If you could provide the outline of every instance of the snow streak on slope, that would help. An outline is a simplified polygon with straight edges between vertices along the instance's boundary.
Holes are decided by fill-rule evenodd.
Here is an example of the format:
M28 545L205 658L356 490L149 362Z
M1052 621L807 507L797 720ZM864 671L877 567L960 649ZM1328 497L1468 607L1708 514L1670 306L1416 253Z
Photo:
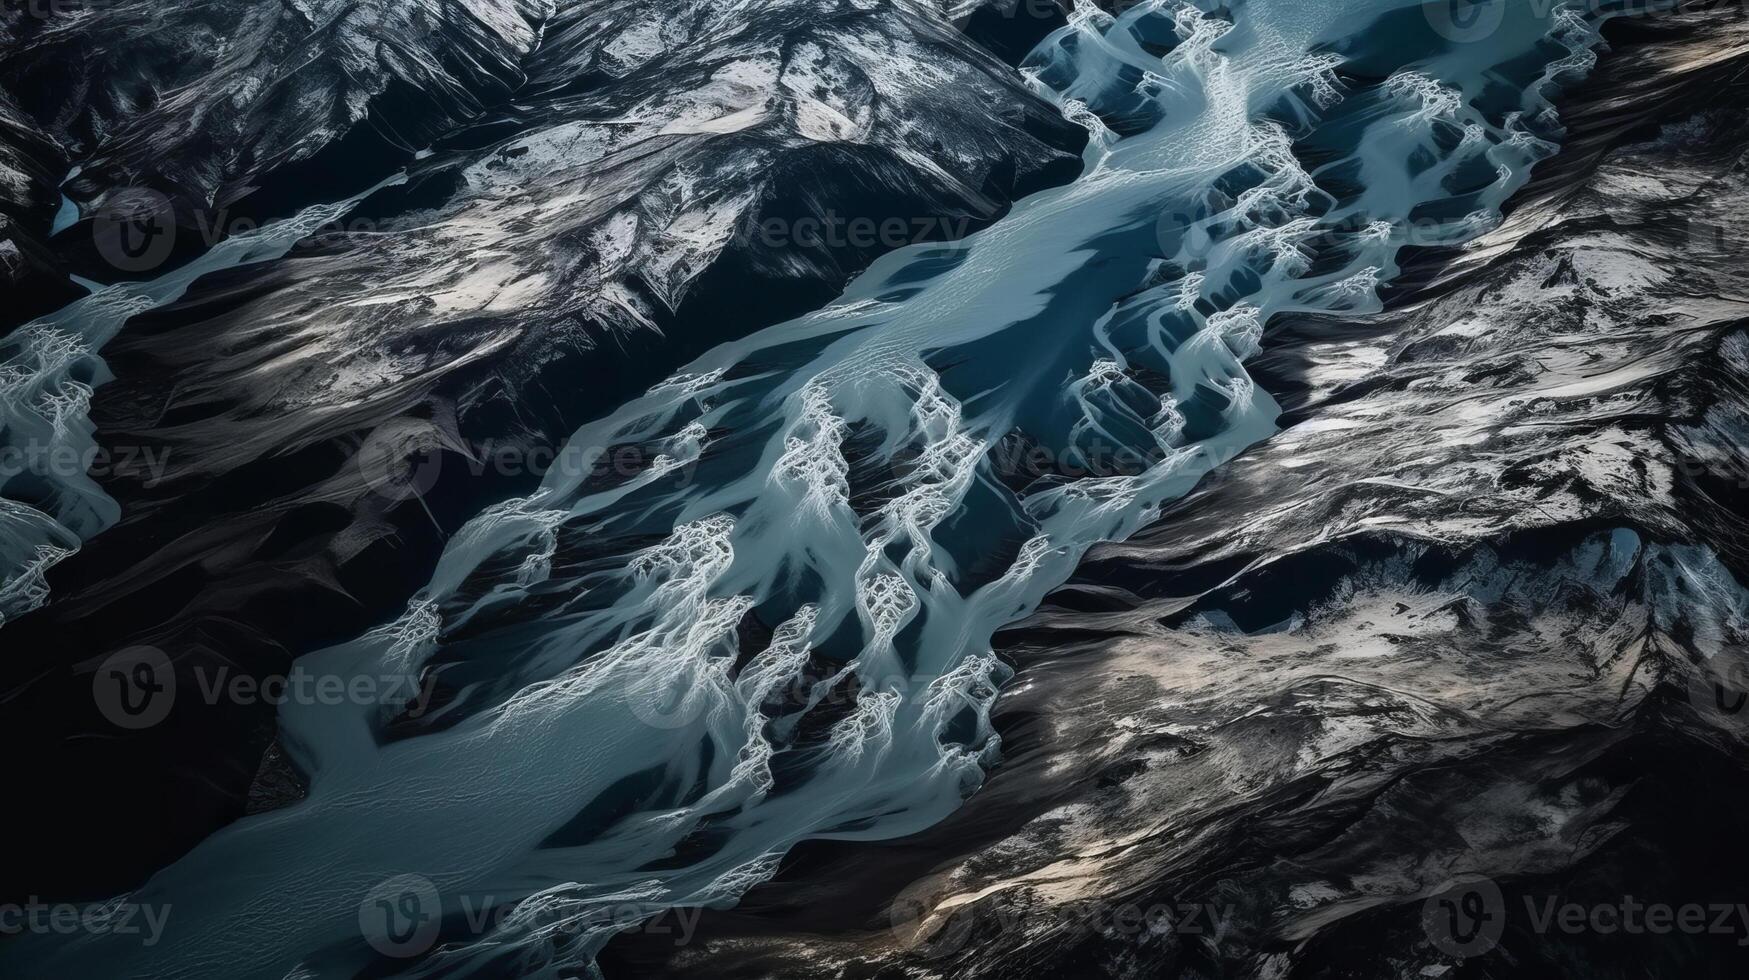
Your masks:
M453 540L433 579L400 622L307 659L313 673L439 672L450 696L434 715L395 719L357 706L289 705L281 719L286 747L312 779L308 800L228 828L152 880L132 900L173 905L176 919L150 956L94 937L63 946L33 966L193 977L221 962L232 976L351 975L373 957L360 912L391 883L412 881L447 930L439 951L401 964L410 974L554 976L588 962L613 932L664 907L730 904L805 838L884 839L928 827L976 789L998 748L987 714L1005 670L990 653L990 635L1029 612L1094 543L1129 536L1212 469L1273 433L1277 405L1244 371L1271 317L1284 312L1372 310L1404 244L1458 243L1486 229L1558 135L1545 90L1587 67L1594 30L1575 15L1516 8L1489 45L1449 45L1407 0L1252 0L1229 8L1150 2L1113 18L1085 6L1027 62L1038 88L1095 135L1079 181L1023 200L1005 220L955 246L918 246L883 257L830 308L716 349L671 380L572 436L572 451L595 455L638 444L656 464L619 482L552 475L538 493L486 511ZM1007 462L1016 443L1049 465L1021 474ZM497 911L484 935L467 922L482 905Z

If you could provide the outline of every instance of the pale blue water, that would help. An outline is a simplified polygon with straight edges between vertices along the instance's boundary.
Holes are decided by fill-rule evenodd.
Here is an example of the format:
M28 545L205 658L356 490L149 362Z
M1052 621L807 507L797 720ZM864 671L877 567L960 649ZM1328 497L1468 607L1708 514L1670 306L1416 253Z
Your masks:
M51 235L57 235L76 224L82 216L82 211L78 204L63 193L62 203L51 226ZM63 181L62 186L79 176L83 170L83 166L74 166Z
M1404 244L1460 243L1492 227L1503 203L1559 141L1547 83L1581 78L1597 35L1581 18L1540 4L1513 5L1482 41L1451 40L1410 0L1250 0L1231 4L1231 23L1188 4L1146 4L1116 19L1083 10L1027 63L1040 91L1095 131L1082 178L1019 203L1008 217L957 246L913 246L881 259L830 308L718 348L642 398L573 434L572 447L654 446L669 462L611 486L553 475L538 493L484 513L457 535L403 621L306 659L309 671L368 677L439 663L465 689L438 727L386 742L376 707L293 705L281 717L286 746L313 778L308 800L221 831L131 897L174 909L161 945L149 950L113 937L13 944L0 959L69 975L347 976L372 959L367 912L385 880L418 875L447 917L444 952L399 964L408 974L550 976L586 963L627 919L623 910L732 903L805 838L878 839L914 833L954 810L1001 755L987 712L1005 673L991 654L991 634L1031 611L1094 544L1129 536L1214 468L1274 433L1278 407L1244 370L1279 313L1373 311ZM1121 475L1066 478L1016 494L991 463L998 442L1018 429L1066 465L1122 453L1147 462ZM862 692L818 737L807 735L808 700L770 703L801 674L810 648ZM767 650L737 650L736 625L750 609L776 631ZM463 923L482 903L513 912L484 934Z

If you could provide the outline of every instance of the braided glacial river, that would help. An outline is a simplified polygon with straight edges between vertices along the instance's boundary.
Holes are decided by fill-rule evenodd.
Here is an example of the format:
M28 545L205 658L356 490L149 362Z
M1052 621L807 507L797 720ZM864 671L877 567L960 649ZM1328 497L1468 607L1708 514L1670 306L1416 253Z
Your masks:
M1024 200L996 224L957 244L916 245L882 257L828 308L717 348L647 394L573 434L570 452L593 456L636 445L656 464L611 480L552 474L536 493L480 513L450 544L432 578L399 621L305 660L307 670L355 677L437 670L452 695L416 719L354 705L287 705L281 741L310 782L307 800L227 827L126 899L171 908L161 943L149 948L104 935L9 944L0 958L38 976L286 977L576 975L614 933L665 909L732 905L803 839L891 839L930 827L975 792L1002 749L987 718L1005 677L990 640L1068 578L1090 546L1128 537L1214 469L1276 432L1277 404L1245 372L1276 315L1373 311L1405 245L1458 245L1496 225L1502 204L1560 144L1551 96L1591 68L1598 17L1551 3L1479 4L1464 21L1415 0L1239 0L1227 5L1147 2L1111 17L1085 3L1025 64L1036 90L1092 132L1080 179ZM1016 454L1048 464L1017 475Z

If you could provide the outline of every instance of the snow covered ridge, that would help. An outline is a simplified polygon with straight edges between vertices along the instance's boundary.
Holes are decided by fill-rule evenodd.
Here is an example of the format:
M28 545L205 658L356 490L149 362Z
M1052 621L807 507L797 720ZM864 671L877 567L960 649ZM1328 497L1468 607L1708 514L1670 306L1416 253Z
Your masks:
M398 319L417 312L425 336L456 319L531 309L550 326L616 329L648 327L681 304L687 288L775 203L793 197L803 212L828 207L859 181L888 192L869 219L998 214L1015 186L1036 184L1081 138L925 5L794 0L759 5L625 2L598 5L384 4L173 6L124 3L26 33L0 64L0 75L83 165L67 190L88 218L121 190L141 185L172 196L183 224L223 225L233 211L262 220L309 203L312 172L286 166L314 161L361 188L410 163L413 189L395 217L417 230L364 238L346 248L344 291L361 311L341 348L362 349L316 384L409 377L416 366L390 363ZM801 248L749 259L777 274L839 280L856 268ZM573 328L542 343L592 344ZM64 77L83 61L97 66L80 78Z
M371 113L392 107L397 137L417 142L465 121L521 84L520 62L538 43L540 26L551 13L551 0L405 0L361 3L350 0L249 0L219 4L158 3L151 0L115 0L47 19L16 18L0 70L6 88L85 164L78 196L97 205L115 189L142 184L186 195L192 202L233 200L279 167L311 156L363 125Z
M183 316L157 339L122 339L123 350L178 370L178 379L125 373L111 425L138 441L168 441L170 482L211 479L261 458L352 434L440 396L466 429L474 405L517 390L545 366L633 333L674 332L696 348L754 327L702 310L696 324L681 310L694 283L726 258L778 289L829 290L881 250L758 236L773 213L788 227L841 215L876 225L892 220L953 235L997 217L1014 194L1074 175L1082 135L927 5L796 0L756 4L638 2L590 5L385 3L178 5L121 2L47 24L15 23L19 43L0 58L0 78L82 164L66 189L89 223L120 192L141 186L174 202L177 245L196 254L225 233L326 204L323 187L358 191L405 168L405 185L363 202L291 258L238 273L270 286L240 309ZM90 237L82 222L55 239L78 266ZM160 433L150 421L178 413L186 423ZM100 263L80 270L103 282L119 274Z

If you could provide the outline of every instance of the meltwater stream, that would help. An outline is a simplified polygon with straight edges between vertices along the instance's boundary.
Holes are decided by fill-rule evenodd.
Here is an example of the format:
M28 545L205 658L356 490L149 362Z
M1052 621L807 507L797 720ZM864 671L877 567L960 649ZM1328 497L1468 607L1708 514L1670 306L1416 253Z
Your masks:
M342 216L367 195L405 178L400 173L366 191L340 202L317 204L251 234L226 238L195 259L151 280L103 285L84 282L91 294L25 325L0 340L0 626L38 608L47 598L46 572L121 518L118 507L85 470L98 446L88 412L95 389L110 378L100 352L133 317L179 300L198 279L219 271L278 259L320 228ZM68 200L54 223L57 232L79 220L79 206Z
M0 958L69 976L349 976L364 968L415 975L555 976L585 968L612 933L668 907L731 904L804 838L885 839L921 830L956 808L998 756L987 713L1004 674L989 640L1067 578L1089 546L1129 535L1214 468L1275 431L1276 405L1244 372L1271 316L1294 311L1370 311L1404 244L1458 243L1484 230L1559 136L1548 94L1590 67L1595 24L1544 4L1500 4L1501 27L1470 44L1416 0L1243 0L1226 5L1148 2L1113 19L1081 2L1070 25L1043 42L1026 67L1039 89L1094 133L1082 178L1019 203L1007 218L960 244L916 246L882 258L830 308L719 348L620 411L573 434L568 457L589 460L635 444L656 464L609 480L588 465L557 468L537 493L484 512L454 538L430 583L399 622L303 662L310 673L368 676L432 669L450 693L442 708L417 718L376 707L299 705L284 709L282 739L311 782L306 801L226 828L127 898L172 910L155 949L100 936L0 949Z

